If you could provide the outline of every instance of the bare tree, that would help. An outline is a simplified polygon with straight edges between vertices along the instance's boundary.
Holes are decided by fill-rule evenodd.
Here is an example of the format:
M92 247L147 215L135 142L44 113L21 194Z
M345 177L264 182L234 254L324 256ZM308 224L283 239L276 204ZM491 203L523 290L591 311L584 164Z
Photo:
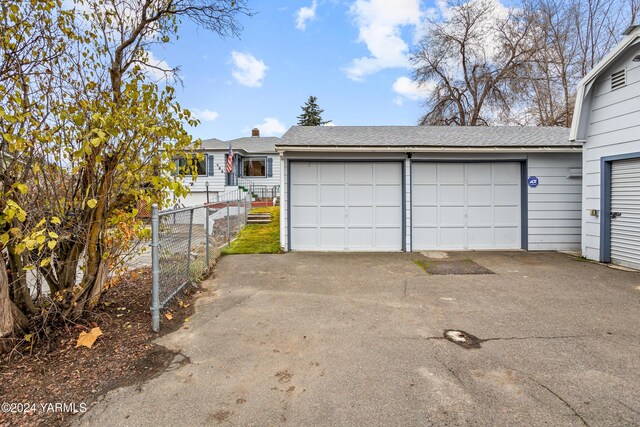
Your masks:
M614 46L626 26L632 24L637 17L640 4L637 0L527 0L524 7L537 12L528 14L532 25L534 53L517 82L511 88L519 98L523 109L519 115L512 116L511 120L520 124L528 124L571 127L577 84Z
M531 23L525 10L507 9L495 0L474 0L467 2L450 2L447 7L446 19L442 21L433 20L429 23L426 35L421 39L411 58L415 67L414 76L417 82L424 87L431 89L431 94L426 103L427 112L419 122L423 125L486 125L500 120L510 112L512 99L509 82L518 75L520 69L530 58L533 50L530 43Z

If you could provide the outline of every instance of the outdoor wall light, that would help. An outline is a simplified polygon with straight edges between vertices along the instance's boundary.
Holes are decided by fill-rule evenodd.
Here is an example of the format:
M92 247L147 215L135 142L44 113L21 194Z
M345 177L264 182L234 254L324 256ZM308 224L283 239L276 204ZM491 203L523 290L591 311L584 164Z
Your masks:
M635 62L640 62L640 55L636 55L633 59L632 61Z

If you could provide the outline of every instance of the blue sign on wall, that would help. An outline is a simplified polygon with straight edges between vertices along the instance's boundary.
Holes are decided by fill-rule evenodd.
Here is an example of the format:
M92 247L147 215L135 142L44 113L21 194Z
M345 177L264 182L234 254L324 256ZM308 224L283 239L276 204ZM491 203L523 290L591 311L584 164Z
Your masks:
M535 176L530 176L527 181L529 186L532 188L534 188L538 186L539 182L538 178Z

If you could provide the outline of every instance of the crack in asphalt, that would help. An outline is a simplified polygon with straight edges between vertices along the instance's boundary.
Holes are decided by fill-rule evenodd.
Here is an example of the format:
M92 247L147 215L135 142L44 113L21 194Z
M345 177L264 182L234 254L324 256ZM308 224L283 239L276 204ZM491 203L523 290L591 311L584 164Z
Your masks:
M434 355L433 354L433 358L438 362L444 366L451 374L462 386L466 388L466 384L464 383L460 377L451 367Z
M539 339L543 340L550 339L548 340L559 339L584 338L592 338L601 337L601 335L566 335L564 336L537 336L515 337L495 337L485 338L479 339L479 342L496 341L523 340L528 340ZM447 340L447 338L443 336L431 336L427 337L407 337L405 338L413 339L436 340Z
M626 408L632 412L636 414L640 415L640 412L629 406L623 402L617 399L615 399L618 403Z
M589 425L586 421L576 410L572 405L557 393L547 386L539 381L521 372L516 370L516 372L519 372L527 378L538 385L546 390L554 396L564 404L567 408L571 410L574 415L586 426L589 427Z

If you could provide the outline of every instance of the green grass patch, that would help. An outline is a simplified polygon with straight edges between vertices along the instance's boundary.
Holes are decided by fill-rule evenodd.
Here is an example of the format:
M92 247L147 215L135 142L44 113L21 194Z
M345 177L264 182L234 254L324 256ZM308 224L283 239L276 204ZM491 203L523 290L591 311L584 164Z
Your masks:
M427 260L425 260L413 259L412 261L419 267L424 271L430 274L428 270L428 269L431 265L431 262Z
M222 250L222 255L242 254L281 253L280 242L280 206L273 207L264 207L251 209L250 213L270 213L272 216L272 222L268 224L247 224L241 231L237 239L232 242L230 246Z

